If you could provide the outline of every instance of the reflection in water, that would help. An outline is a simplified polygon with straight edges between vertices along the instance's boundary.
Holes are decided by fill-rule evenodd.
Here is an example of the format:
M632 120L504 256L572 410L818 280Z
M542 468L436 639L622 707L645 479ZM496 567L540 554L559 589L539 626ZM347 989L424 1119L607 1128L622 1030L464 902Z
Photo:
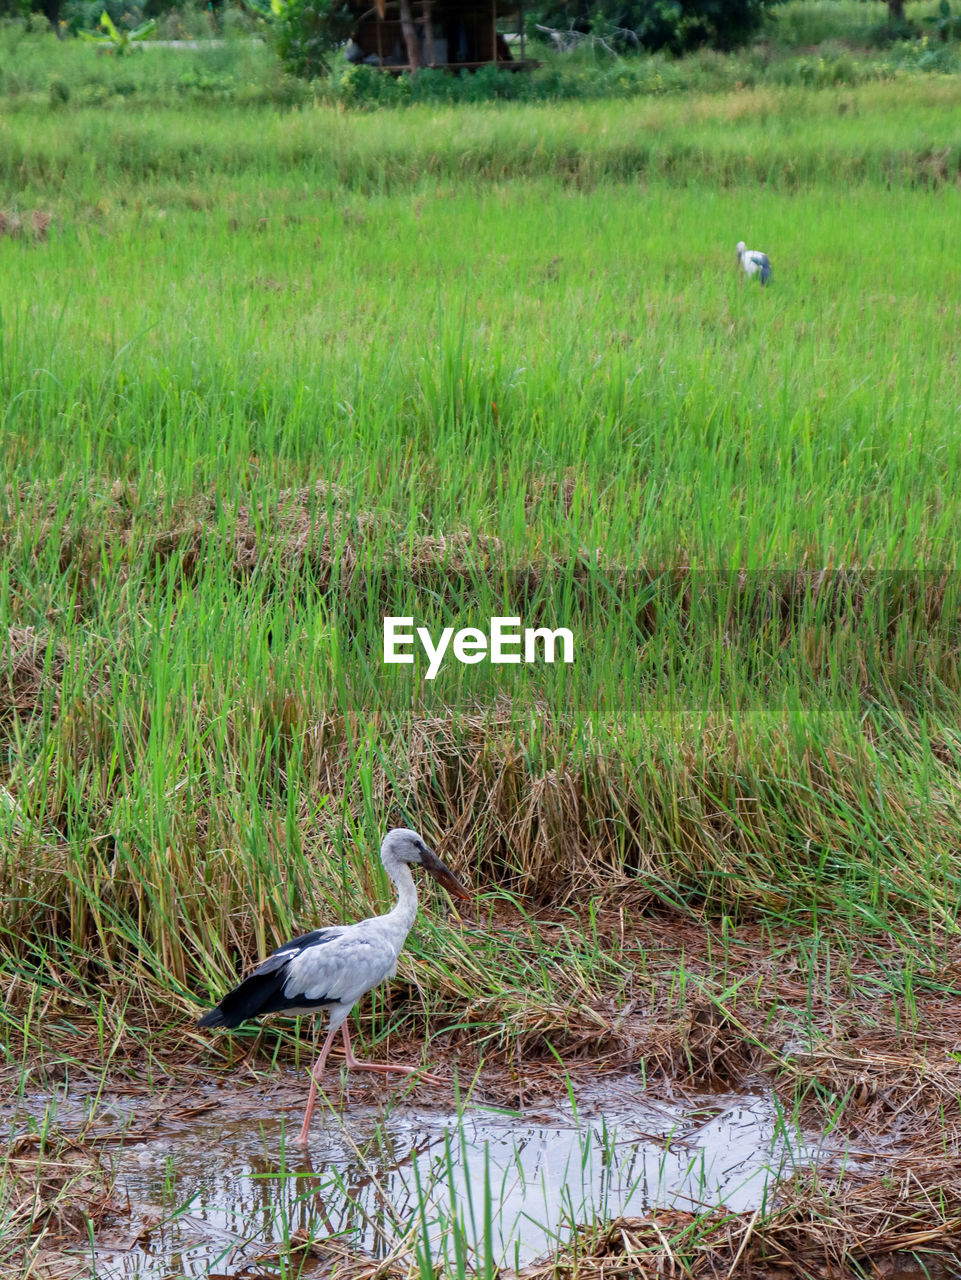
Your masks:
M772 1100L756 1097L715 1097L672 1108L647 1103L640 1081L632 1077L579 1092L576 1102L531 1116L469 1108L464 1114L434 1112L399 1103L392 1108L318 1112L308 1155L285 1141L281 1120L230 1122L211 1112L195 1120L193 1130L124 1149L118 1155L119 1184L134 1205L159 1209L161 1220L136 1247L100 1255L99 1277L200 1276L247 1266L246 1275L277 1274L255 1264L297 1233L316 1244L339 1241L374 1258L385 1258L405 1240L453 1266L458 1249L482 1271L485 1259L516 1267L550 1250L576 1224L657 1206L751 1208L760 1204L777 1180L814 1155L797 1132L785 1130Z

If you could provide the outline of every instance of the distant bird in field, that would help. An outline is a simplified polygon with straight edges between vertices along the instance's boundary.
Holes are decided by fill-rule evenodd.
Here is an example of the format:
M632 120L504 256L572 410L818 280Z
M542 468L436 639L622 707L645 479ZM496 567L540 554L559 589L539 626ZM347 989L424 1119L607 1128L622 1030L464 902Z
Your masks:
M746 249L745 243L741 240L736 247L738 259L749 278L760 273L760 284L765 285L771 277L771 265L767 255L760 251Z
M401 827L388 832L381 843L381 857L386 873L397 888L398 900L392 911L351 925L322 928L297 938L272 952L240 985L228 993L217 1007L198 1020L198 1026L235 1028L248 1019L275 1012L295 1014L330 1010L329 1031L311 1074L310 1092L302 1126L296 1141L306 1144L319 1080L337 1030L342 1030L347 1068L411 1075L420 1068L394 1064L367 1062L354 1057L346 1020L351 1010L363 995L395 973L397 961L417 913L417 891L409 867L421 866L455 897L469 900L470 894L416 832Z

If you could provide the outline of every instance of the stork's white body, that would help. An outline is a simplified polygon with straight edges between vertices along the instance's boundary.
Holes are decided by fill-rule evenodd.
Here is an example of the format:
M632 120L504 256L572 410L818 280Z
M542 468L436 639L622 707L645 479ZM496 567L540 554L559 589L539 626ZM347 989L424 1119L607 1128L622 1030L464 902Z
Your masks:
M397 828L385 835L381 848L382 863L399 894L393 910L352 925L323 928L304 935L276 949L242 983L226 995L219 1005L198 1021L200 1026L233 1028L252 1018L272 1013L299 1014L330 1010L329 1031L312 1073L309 1097L298 1141L306 1144L317 1088L335 1033L342 1031L347 1068L411 1075L417 1068L391 1064L363 1062L353 1055L346 1019L360 997L396 973L397 960L416 917L418 897L410 866L421 865L451 893L465 899L471 896L415 832Z
M745 244L742 240L736 245L738 259L748 277L759 275L761 285L765 285L771 277L771 266L768 256L760 251L747 249Z
M398 887L398 901L390 912L352 925L321 929L317 940L302 947L292 944L274 953L273 959L286 959L287 976L282 993L289 1003L284 1013L316 1012L318 1000L330 1008L330 1026L335 1029L343 1023L354 1004L377 985L395 975L399 956L416 917L418 902L417 890L408 865L401 863L387 867L388 873ZM310 1003L295 1004L299 997Z

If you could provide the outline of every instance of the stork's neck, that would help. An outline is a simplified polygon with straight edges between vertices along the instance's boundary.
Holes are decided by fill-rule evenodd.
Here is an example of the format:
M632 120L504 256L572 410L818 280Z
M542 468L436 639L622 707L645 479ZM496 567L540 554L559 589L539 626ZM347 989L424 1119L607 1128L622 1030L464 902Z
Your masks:
M390 859L383 859L386 872L397 888L398 899L392 910L388 914L404 926L405 936L412 926L417 912L418 899L416 886L408 864Z

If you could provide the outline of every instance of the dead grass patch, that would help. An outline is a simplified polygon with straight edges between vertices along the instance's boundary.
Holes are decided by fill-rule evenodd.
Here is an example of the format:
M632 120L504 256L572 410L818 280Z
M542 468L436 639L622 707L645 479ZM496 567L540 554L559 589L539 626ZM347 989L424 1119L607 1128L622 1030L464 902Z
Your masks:
M895 1044L889 1030L863 1038L856 1036L824 1045L816 1052L791 1054L791 1062L798 1079L790 1086L793 1093L799 1081L805 1091L805 1109L815 1122L822 1122L827 1114L844 1122L861 1134L888 1138L898 1142L913 1141L917 1135L939 1130L955 1145L961 1135L961 1067L957 1054L933 1043L925 1036L921 1044Z
M11 627L0 643L0 731L6 729L13 718L28 719L40 713L44 707L45 692L52 684L57 692L57 704L64 670L65 654L63 644L52 642L51 637L31 626L25 627Z
M0 209L0 235L14 238L23 237L40 243L47 239L53 220L53 214L45 210L37 210L20 212Z
M36 1142L30 1137L13 1142L4 1161L0 1205L3 1227L0 1243L0 1266L20 1268L25 1275L63 1279L86 1273L88 1264L61 1251L89 1244L90 1232L97 1232L110 1216L126 1212L126 1206L115 1196L113 1175L100 1154L83 1144L67 1140Z

